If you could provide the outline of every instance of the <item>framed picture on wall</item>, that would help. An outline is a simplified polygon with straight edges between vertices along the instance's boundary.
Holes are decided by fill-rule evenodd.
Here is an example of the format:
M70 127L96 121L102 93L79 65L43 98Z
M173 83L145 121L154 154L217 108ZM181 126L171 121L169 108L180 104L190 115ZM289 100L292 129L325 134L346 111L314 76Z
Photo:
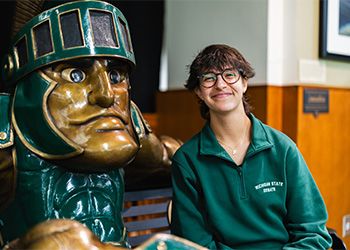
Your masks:
M320 41L319 54L321 58L330 59L341 60L345 60L350 62L350 0L320 0Z

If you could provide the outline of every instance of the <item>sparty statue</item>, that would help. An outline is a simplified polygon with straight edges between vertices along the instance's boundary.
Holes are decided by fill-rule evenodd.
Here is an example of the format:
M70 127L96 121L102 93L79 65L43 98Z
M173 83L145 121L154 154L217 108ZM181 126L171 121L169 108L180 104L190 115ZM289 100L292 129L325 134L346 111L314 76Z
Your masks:
M16 32L2 68L2 81L9 93L0 93L0 227L2 238L5 243L15 239L22 235L35 225L46 220L68 218L84 224L103 242L111 242L116 246L127 247L126 234L121 215L124 191L123 168L130 165L146 167L169 165L169 159L178 145L174 139L168 138L162 141L153 134L137 107L130 99L129 73L135 65L135 58L131 42L127 21L121 12L114 6L105 2L88 0L69 2L46 10L28 21ZM34 1L26 2L35 5Z

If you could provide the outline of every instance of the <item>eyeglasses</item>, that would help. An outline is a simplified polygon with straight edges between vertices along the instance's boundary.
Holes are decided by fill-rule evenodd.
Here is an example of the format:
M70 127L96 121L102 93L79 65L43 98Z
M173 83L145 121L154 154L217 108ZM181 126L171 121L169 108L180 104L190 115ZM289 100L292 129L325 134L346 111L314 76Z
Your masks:
M240 78L240 73L233 69L226 69L220 73L216 73L212 72L205 73L197 77L199 78L200 85L206 88L210 88L214 86L215 85L217 81L218 75L221 75L222 79L228 84L235 84Z

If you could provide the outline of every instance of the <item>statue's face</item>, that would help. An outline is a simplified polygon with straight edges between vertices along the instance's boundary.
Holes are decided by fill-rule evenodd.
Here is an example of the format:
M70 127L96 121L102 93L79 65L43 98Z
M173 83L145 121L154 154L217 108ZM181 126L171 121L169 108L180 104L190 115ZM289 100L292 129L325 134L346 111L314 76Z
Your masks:
M137 151L138 147L132 127L129 103L129 79L126 65L118 60L96 59L90 58L64 62L54 65L43 70L46 75L53 80L56 85L49 95L47 103L48 114L50 115L53 123L58 130L67 138L84 149L84 153L77 158L78 161L88 165L121 167L127 163L133 158Z

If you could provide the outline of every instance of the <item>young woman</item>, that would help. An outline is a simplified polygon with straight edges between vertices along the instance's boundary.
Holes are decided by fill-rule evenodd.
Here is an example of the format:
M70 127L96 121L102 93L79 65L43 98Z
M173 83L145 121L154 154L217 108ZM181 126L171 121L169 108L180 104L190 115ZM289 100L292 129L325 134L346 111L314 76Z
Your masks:
M173 234L186 238L211 249L328 249L332 242L326 228L327 214L323 200L302 156L293 141L280 132L262 123L252 114L244 95L248 86L248 79L255 75L251 66L237 50L226 45L211 45L200 52L190 66L190 73L186 86L189 90L194 91L200 100L201 115L208 121L201 131L181 147L175 154L172 167L173 189L173 204L171 230Z

